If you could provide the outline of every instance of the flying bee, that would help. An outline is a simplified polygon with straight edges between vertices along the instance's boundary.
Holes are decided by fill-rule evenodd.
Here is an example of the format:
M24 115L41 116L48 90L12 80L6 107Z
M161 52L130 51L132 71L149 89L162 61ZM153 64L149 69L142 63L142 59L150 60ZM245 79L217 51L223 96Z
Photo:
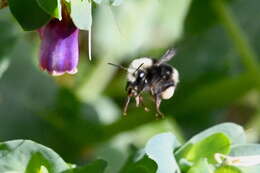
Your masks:
M130 64L128 68L110 63L108 64L124 69L128 72L127 77L127 86L126 84L127 97L123 112L125 116L127 113L128 106L132 97L134 97L136 102L137 108L141 104L144 106L143 100L142 93L149 92L154 99L158 116L163 117L163 113L160 110L160 106L162 99L170 99L173 95L179 81L179 74L177 70L173 67L166 63L173 58L176 52L174 49L169 49L159 60L148 57L143 57L133 60ZM145 107L144 108L146 112L150 110Z

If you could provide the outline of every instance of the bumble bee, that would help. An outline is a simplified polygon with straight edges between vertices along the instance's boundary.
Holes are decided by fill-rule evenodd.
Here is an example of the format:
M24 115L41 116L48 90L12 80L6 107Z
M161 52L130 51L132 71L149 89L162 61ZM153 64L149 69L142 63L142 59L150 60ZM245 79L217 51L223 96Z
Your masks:
M109 64L125 69L128 72L127 77L127 86L126 84L127 97L123 112L126 116L129 103L132 97L134 97L136 102L137 108L141 103L144 107L145 111L149 111L149 109L144 106L142 94L144 92L149 92L154 99L156 106L157 115L163 118L163 114L160 110L160 106L162 99L170 99L173 95L179 81L179 73L175 68L170 65L165 63L172 59L176 52L174 49L169 49L159 60L148 57L143 57L133 60L130 64L128 68L110 63Z

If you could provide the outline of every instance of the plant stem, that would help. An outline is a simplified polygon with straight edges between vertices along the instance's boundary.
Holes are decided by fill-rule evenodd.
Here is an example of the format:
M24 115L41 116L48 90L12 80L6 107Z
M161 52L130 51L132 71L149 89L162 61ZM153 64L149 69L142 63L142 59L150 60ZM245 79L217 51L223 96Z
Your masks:
M224 0L214 0L212 5L215 10L217 15L219 18L225 29L229 35L230 38L233 43L235 48L240 55L242 63L243 63L245 67L248 72L252 72L252 74L260 74L258 67L257 56L256 54L250 45L248 39L246 35L242 30L235 18L231 10L228 6Z

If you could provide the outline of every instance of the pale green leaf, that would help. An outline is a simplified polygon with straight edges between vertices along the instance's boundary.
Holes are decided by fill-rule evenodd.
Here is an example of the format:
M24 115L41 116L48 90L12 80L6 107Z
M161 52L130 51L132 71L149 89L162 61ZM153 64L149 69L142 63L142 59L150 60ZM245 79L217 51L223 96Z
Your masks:
M175 136L170 133L162 133L151 138L147 143L145 147L145 151L149 158L153 160L157 163L158 169L157 168L157 173L170 173L175 172L179 173L181 171L180 170L176 162L175 158L173 154L175 148L176 148L180 145Z
M91 2L88 0L72 0L71 2L70 0L71 8L71 13L70 15L73 21L77 28L81 29L82 30L89 30L91 29L92 21L92 14L91 9L92 11Z
M0 172L3 173L11 172L22 173L35 173L38 169L38 171L42 170L42 166L46 167L49 173L58 173L64 171L69 168L66 162L64 162L62 158L52 150L44 146L28 140L15 140L13 141L8 141L0 144Z

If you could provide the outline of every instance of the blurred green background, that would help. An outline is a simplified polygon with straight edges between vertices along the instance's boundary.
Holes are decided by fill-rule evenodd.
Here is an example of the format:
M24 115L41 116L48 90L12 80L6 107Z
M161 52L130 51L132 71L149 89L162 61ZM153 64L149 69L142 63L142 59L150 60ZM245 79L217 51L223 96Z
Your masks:
M97 158L102 158L108 161L107 173L113 173L118 172L128 156L129 146L133 144L139 147L143 147L145 142L156 133L166 131L173 131L181 141L210 126L222 122L231 121L242 125L246 128L248 140L252 142L259 142L260 136L260 67L259 63L260 43L260 22L258 16L260 1L256 0L247 1L243 0L224 1L204 0L167 0L163 1L153 0L124 0L120 6L94 5L93 12L92 44L93 54L93 61L88 61L88 36L86 32L80 32L80 54L79 72L73 76L67 75L59 77L53 77L38 69L38 54L40 41L37 32L24 32L11 15L9 9L5 8L0 10L0 141L15 139L30 139L52 148L68 162L82 164ZM162 103L162 110L167 116L162 120L156 120L153 103L148 95L145 101L152 109L148 114L131 103L127 117L122 117L122 109L126 95L125 91L126 73L106 64L110 62L127 66L133 59L143 56L148 56L159 58L167 49L176 46L178 53L170 63L180 71L180 83L173 98Z

